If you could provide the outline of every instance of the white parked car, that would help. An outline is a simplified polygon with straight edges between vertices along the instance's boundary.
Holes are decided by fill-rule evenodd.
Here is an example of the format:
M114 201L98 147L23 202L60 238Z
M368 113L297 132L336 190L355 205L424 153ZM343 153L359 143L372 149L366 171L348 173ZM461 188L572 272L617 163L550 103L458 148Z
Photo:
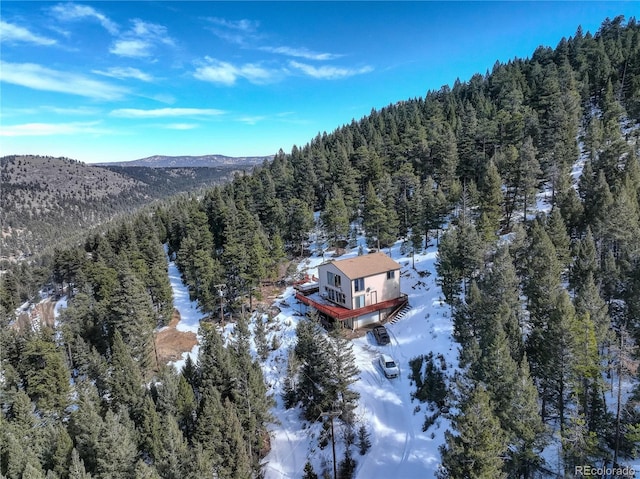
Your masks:
M399 376L399 369L396 363L392 357L386 354L381 354L379 358L379 363L384 373L387 378L395 378Z

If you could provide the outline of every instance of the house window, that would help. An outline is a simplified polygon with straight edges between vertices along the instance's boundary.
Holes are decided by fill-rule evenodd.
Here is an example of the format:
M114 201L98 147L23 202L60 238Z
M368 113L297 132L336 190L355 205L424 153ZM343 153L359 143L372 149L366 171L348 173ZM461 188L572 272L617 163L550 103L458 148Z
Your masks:
M335 291L333 289L329 289L328 292L328 296L330 300L335 302L336 298L335 297Z
M364 278L358 278L354 280L354 291L357 292L364 291L365 287L364 286Z
M394 279L395 277L395 271L393 270L391 271L387 271L387 280Z
M342 303L340 304L345 304L345 295L346 294L337 292L336 295L337 302Z
M330 286L339 287L341 286L341 276L333 273L329 271L327 271L327 282Z
M359 295L354 298L354 308L361 308L365 306L365 295Z

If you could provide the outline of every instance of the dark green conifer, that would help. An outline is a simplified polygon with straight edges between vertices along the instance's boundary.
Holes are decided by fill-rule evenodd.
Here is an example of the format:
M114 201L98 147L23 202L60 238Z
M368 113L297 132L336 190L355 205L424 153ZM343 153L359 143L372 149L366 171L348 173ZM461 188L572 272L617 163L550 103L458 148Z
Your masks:
M452 419L452 427L455 433L448 430L445 434L445 443L440 449L442 460L442 469L438 476L443 479L452 479L464 477L482 479L498 479L507 477L503 470L503 456L507 447L507 439L498 419L495 417L489 395L482 385L474 385L461 405L459 413Z

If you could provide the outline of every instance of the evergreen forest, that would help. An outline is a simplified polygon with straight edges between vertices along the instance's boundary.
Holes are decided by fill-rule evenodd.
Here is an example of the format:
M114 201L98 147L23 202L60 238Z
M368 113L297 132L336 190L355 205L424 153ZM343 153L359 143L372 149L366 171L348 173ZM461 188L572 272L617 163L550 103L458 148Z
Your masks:
M349 243L354 223L365 231L370 248L385 248L402 238L415 253L438 241L438 280L452 315L461 368L445 393L451 427L441 448L440 478L525 478L558 477L547 468L541 451L555 441L568 478L577 464L622 465L637 456L640 443L640 388L637 346L640 342L640 26L634 18L606 19L595 34L578 30L555 47L538 47L529 58L495 64L490 71L388 106L291 149L196 196L181 196L112 222L71 247L56 247L54 253L3 266L0 310L0 478L198 478L243 479L263 476L263 459L269 450L272 398L261 370L261 354L251 354L252 340L264 351L278 346L260 343L258 323L244 311L263 283L282 281L287 263L303 259L316 212L328 240L343 247ZM315 381L290 382L285 400L302 408L307 421L320 420L317 399L346 404L341 422L353 422L350 412L359 399L348 390L356 378L340 334L325 335L311 322L303 322L289 366ZM172 301L166 256L174 257L191 296L211 319L202 323L199 356L179 371L158 362L153 335L171 319ZM13 310L45 288L68 298L55 329L18 330ZM310 366L321 350L329 350L335 377ZM234 334L224 336L218 320L222 302L235 323ZM635 386L630 394L618 396L613 408L604 395L624 382ZM339 477L352 477L348 462Z

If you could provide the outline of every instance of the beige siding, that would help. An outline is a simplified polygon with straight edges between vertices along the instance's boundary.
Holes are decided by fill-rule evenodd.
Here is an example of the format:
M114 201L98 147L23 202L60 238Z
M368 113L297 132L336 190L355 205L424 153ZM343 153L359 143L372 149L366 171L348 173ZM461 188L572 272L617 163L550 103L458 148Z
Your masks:
M387 273L378 274L364 278L365 305L369 305L396 298L400 296L399 271L395 270L393 279L387 279Z
M338 305L343 306L349 309L353 309L352 288L351 282L349 280L333 263L328 263L319 266L318 270L319 274L319 291L320 295L333 302ZM330 284L329 285L327 273L332 273L334 277L339 277L340 285ZM339 295L344 295L344 302L340 302L341 296Z

